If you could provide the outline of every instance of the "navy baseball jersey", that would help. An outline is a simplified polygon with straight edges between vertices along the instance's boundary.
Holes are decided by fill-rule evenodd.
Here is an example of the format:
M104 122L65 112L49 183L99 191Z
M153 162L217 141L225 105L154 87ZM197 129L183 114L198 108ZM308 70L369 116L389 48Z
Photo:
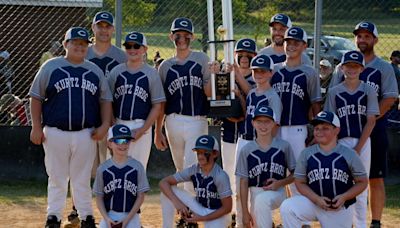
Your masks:
M62 130L73 131L81 130L87 128L97 127L101 125L100 108L100 100L112 101L112 99L108 84L100 68L94 64L86 60L81 64L72 64L63 57L58 57L45 62L41 67L35 77L30 92L30 96L42 100L42 110L43 124L52 127L56 127Z
M115 67L121 63L127 62L126 61L126 54L119 48L113 45L107 50L107 52L101 56L97 55L94 50L93 46L89 46L88 51L86 58L100 67L106 77L108 77L109 72Z
M159 71L163 85L166 97L166 101L165 114L167 115L173 113L190 116L205 115L208 113L209 107L209 103L203 89L204 84L210 79L210 73L208 65L209 59L205 53L199 52L191 52L189 56L182 62L178 62L176 57L163 61L159 68Z
M178 183L183 182L192 181L196 196L196 200L204 207L211 209L219 209L222 205L221 199L231 196L232 192L230 186L229 178L225 171L217 164L214 164L214 166L207 177L202 172L198 164L193 164L193 165L181 171L174 174L174 178Z
M236 143L239 135L239 132L243 132L244 130L244 121L236 122L232 122L225 118L222 119L221 131L222 141L230 143ZM253 89L256 85L252 76L252 74L248 74L245 78Z
M281 126L302 125L306 125L308 122L308 114L312 103L321 101L322 100L320 88L320 82L319 77L314 69L310 66L304 64L297 67L292 68L285 65L280 66L276 66L275 72L270 82L271 86L275 89L279 96L283 105L281 120Z
M274 50L272 46L268 46L261 49L258 54L264 54L270 56L273 61L274 64L277 64L282 63L286 61L286 56L285 52L283 52L279 53ZM304 64L311 66L312 64L311 60L310 59L307 55L307 54L303 52L301 58L301 63Z
M247 178L249 187L261 187L265 185L265 181L271 178L278 180L285 179L287 171L293 172L296 164L293 152L289 143L281 139L274 138L269 148L268 149L264 149L259 146L256 141L252 141L244 146L239 153L239 157L237 163L235 175L243 178Z
M349 137L360 138L364 127L367 121L367 115L379 115L379 106L376 91L366 83L361 82L357 89L353 91L349 91L345 86L343 82L329 90L326 102L324 106L324 110L336 113L339 118L341 127L340 129L339 138Z
M303 150L297 161L294 176L295 178L305 180L307 184L317 195L326 197L332 199L339 195L344 193L350 189L354 184L354 177L367 177L365 169L359 157L354 150L339 144L329 152L322 151L318 144L316 144Z
M159 76L157 70L145 63L140 69L134 71L127 68L126 64L122 63L114 68L109 74L108 80L113 98L113 108L115 117L122 120L130 120L141 119L146 120L152 108L152 104L163 102L165 101L165 96L161 81Z
M282 108L282 104L280 98L273 88L267 90L262 93L258 93L255 88L250 90L247 96L246 101L246 113L244 127L243 131L240 132L241 134L246 136L245 139L254 139L256 135L256 132L252 124L252 120L255 109L259 106L262 105L272 108L274 115L275 123L280 124Z
M146 192L150 190L149 184L142 164L136 160L130 157L129 157L125 164L120 165L116 163L111 159L109 159L99 166L97 170L96 177L93 187L93 192L97 195L103 196L104 204L107 211L125 212L129 213L133 206L139 193Z

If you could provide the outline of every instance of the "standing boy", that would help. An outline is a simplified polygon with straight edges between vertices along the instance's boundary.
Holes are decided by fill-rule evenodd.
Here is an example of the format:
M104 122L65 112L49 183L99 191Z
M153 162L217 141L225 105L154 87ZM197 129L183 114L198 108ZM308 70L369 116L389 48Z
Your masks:
M305 141L307 137L307 124L309 121L309 112L315 115L321 110L320 103L321 99L319 77L314 69L310 66L302 63L301 56L307 45L307 34L302 28L296 27L291 27L286 31L284 39L284 47L286 55L286 59L284 63L277 67L270 83L280 97L283 106L282 115L280 119L281 128L280 129L281 138L289 142L294 152L295 160L299 156L301 151L305 148ZM297 194L294 184L290 184L290 189L293 194Z
M128 155L129 146L132 139L130 128L124 125L118 124L110 128L108 132L108 146L112 153L112 157L99 166L93 186L93 191L96 195L96 200L97 206L103 218L100 224L100 228L108 228L120 224L120 227L133 228L137 228L141 226L140 217L140 206L144 203L145 194L150 188L143 165L135 159Z
M230 214L232 207L232 192L230 188L229 177L216 162L219 155L219 146L217 141L213 136L203 135L197 139L193 150L197 155L197 163L173 175L164 178L160 181L159 186L162 193L161 198L163 221L163 228L173 228L174 210L176 209L179 214L188 222L204 222L204 228L227 227L230 221ZM187 191L176 187L179 182L192 182L195 192L195 197Z
M300 156L297 161L294 175L297 188L302 195L297 195L285 200L282 204L280 208L281 215L284 227L296 228L300 228L304 222L313 221L319 221L322 227L327 228L332 228L341 227L345 228L352 227L352 222L353 210L350 206L355 202L355 197L365 190L368 184L368 178L364 167L359 157L354 150L337 143L337 137L340 131L340 122L338 118L334 113L322 111L311 122L314 127L314 137L317 144L311 146L302 151Z
M191 151L194 146L196 140L200 135L207 134L208 130L208 125L206 117L208 111L209 103L206 96L211 96L211 89L209 64L209 58L205 53L192 51L190 47L191 42L195 40L194 33L194 29L191 19L181 17L176 19L172 22L171 31L169 38L174 43L176 53L173 57L166 60L159 66L159 71L166 97L166 102L156 123L155 134L155 144L158 149L165 150L168 146L162 130L165 114L165 128L174 163L177 171L180 171L196 162L195 156ZM186 183L185 188L191 188Z
M257 133L256 140L245 145L240 152L235 174L240 177L240 195L243 217L242 219L244 227L268 228L273 226L272 217L272 210L277 209L285 198L286 193L284 187L293 181L293 172L295 168L295 161L292 150L289 143L281 139L275 138L272 132L276 124L273 111L270 107L261 105L256 108L252 119L252 123ZM248 195L250 189L251 208L249 213L248 204ZM291 172L289 176L286 175L287 171Z
M143 33L135 32L131 32L126 35L124 45L128 61L119 65L110 72L108 79L113 97L113 112L117 123L126 125L131 129L133 137L133 142L129 148L129 155L139 161L146 169L150 153L152 140L151 128L161 111L162 104L165 100L164 92L160 78L156 69L147 64L144 59L148 48L146 38Z
M359 79L359 76L364 69L364 58L361 52L355 51L351 51L344 54L341 63L341 68L344 74L345 80L341 83L334 87L329 91L326 103L324 107L325 111L330 111L338 115L342 127L338 135L339 143L354 149L359 156L368 174L371 162L371 151L370 136L375 124L376 116L379 116L379 109L377 95L373 88ZM357 197L357 201L354 207L355 211L354 223L355 227L367 227L368 189L366 189Z
M33 143L39 145L43 143L45 154L45 164L48 177L48 202L46 227L59 227L66 199L69 179L73 190L74 201L80 217L82 228L95 228L91 200L90 177L96 151L96 140L102 139L107 132L111 115L111 104L112 98L109 88L101 70L94 64L84 59L88 51L89 38L87 30L79 27L74 27L67 30L63 44L66 51L66 56L54 58L42 65L34 80L30 91L31 103L32 128L30 138Z

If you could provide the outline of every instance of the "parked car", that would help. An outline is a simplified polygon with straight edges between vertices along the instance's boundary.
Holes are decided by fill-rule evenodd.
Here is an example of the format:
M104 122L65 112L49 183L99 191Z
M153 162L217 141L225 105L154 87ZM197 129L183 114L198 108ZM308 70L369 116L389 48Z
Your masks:
M330 61L332 63L336 65L341 62L342 55L348 51L357 49L354 43L350 40L349 39L337 36L327 35L322 35L321 38L321 50L320 55L321 59L326 59ZM314 38L313 36L309 36L307 40L307 47L308 45L306 52L308 56L312 59L313 59L314 53Z

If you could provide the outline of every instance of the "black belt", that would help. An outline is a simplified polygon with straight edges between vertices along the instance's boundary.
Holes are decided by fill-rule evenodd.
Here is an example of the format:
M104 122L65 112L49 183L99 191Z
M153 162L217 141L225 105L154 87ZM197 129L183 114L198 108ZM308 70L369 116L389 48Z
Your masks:
M245 140L254 140L254 136L250 135L241 135L240 137Z

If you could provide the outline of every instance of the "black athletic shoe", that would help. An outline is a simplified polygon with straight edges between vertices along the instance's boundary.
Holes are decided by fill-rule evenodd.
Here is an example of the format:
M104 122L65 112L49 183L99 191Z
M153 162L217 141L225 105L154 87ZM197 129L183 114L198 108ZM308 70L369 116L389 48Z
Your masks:
M92 215L90 215L86 217L86 219L81 221L81 228L96 228L95 221Z
M61 224L61 220L60 222L55 215L49 215L47 218L47 219L46 223L45 228L60 228Z

